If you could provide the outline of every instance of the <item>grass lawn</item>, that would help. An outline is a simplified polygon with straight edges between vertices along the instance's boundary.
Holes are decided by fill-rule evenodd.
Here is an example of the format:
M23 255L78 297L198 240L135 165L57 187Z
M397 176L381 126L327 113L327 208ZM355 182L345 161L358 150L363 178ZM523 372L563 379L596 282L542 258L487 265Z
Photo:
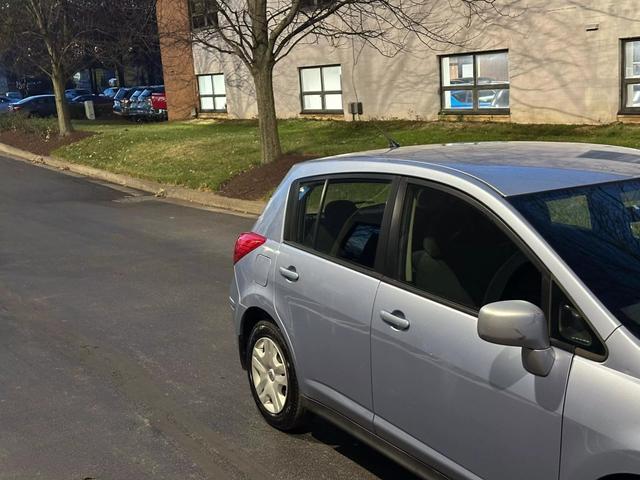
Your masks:
M258 163L261 157L255 121L197 121L137 125L120 122L98 124L78 121L77 128L98 132L96 135L56 150L53 154L65 159L118 173L123 173L165 183L215 191L228 179ZM474 123L389 121L375 123L403 145L438 143L515 140L530 140L587 142L619 145L640 148L640 127L617 124L604 126L550 125L526 125L491 123ZM372 122L357 122L298 120L287 120L279 123L283 149L286 154L308 154L321 156L386 147L387 142Z

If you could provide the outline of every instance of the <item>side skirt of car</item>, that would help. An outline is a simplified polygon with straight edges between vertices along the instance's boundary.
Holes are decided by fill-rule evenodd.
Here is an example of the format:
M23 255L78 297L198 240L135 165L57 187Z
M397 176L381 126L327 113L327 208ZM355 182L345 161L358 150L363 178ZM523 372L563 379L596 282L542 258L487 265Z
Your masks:
M449 480L447 477L432 467L420 461L346 417L330 408L314 400L307 397L303 397L305 408L337 426L350 434L362 442L370 446L399 464L409 471L421 478L428 480Z

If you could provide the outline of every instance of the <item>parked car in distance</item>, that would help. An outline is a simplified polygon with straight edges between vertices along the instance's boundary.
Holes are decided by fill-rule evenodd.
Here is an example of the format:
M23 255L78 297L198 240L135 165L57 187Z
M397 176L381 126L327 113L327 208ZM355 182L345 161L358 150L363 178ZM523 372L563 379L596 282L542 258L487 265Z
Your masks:
M137 110L138 106L138 97L149 87L136 87L126 102L121 101L120 114L124 116L129 116Z
M17 101L22 99L23 97L22 93L18 91L7 91L4 96L7 98L8 98L13 101Z
M162 120L167 120L168 116L168 111L166 93L162 92L160 93L152 93L151 99L152 107L152 115Z
M234 273L230 294L241 364L247 371L249 386L258 409L269 424L285 432L302 426L305 411L317 412L425 478L508 480L630 480L640 478L640 150L599 145L527 142L419 146L346 155L294 165L251 230L238 236L233 257Z
M16 100L8 99L10 98L0 96L0 113L5 113L9 111L9 110L10 105Z
M71 103L83 103L86 101L92 101L96 104L112 104L114 99L102 95L90 94L82 95L76 97L71 100Z
M91 95L92 93L91 91L84 89L69 89L65 90L65 96L68 102L72 100L76 97L82 95Z
M155 112L153 108L152 97L153 94L164 94L164 86L153 86L145 89L137 98L135 105L132 105L129 114L131 117L135 117L140 120L150 119L160 117L159 113Z
M134 88L121 87L116 94L114 98L113 110L115 114L122 115L122 108L128 104L128 100L135 90Z
M15 113L19 112L30 117L47 117L56 115L55 95L38 95L36 96L31 96L11 104L9 107L9 112Z
M120 89L119 87L108 87L110 88L106 88L103 92L102 95L113 99L117 93Z

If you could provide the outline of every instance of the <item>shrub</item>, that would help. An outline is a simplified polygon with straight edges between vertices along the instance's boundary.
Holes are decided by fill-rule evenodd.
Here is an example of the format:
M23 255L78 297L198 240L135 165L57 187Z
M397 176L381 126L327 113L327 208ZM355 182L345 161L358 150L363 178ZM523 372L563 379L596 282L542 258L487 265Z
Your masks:
M56 118L30 118L26 115L21 113L7 113L0 116L0 132L5 131L10 131L28 134L36 135L46 140L57 134L57 122Z

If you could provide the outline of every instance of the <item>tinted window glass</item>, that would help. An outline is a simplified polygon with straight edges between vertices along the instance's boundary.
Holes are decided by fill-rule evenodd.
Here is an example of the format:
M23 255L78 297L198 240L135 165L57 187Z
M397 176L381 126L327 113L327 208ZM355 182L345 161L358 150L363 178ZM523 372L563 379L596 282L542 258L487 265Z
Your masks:
M368 267L373 268L375 261L375 256L384 212L390 189L390 181L375 182L367 181L329 181L323 204L315 247L318 251Z
M120 89L119 89L114 98L114 99L119 100L125 97L125 96L128 91L127 89L122 88Z
M640 334L640 181L629 181L529 194L509 199L514 205L610 311L624 324L638 335ZM566 209L563 222L554 221L554 208L559 202L573 207Z
M313 247L315 231L325 181L320 182L304 183L298 187L297 197L299 204L298 211L300 212L296 232L295 241L308 247Z
M591 224L587 197L583 195L578 195L548 201L549 214L551 222L559 224L570 225L583 228L590 229Z
M566 342L597 354L602 355L606 353L605 348L590 327L579 311L572 303L561 289L554 282L551 299L551 335Z
M390 180L373 181L369 180L330 180L324 188L323 183L303 183L298 188L298 215L296 232L293 237L295 241L325 254L373 269L375 263L376 253L382 221L390 190ZM324 197L321 196L325 187Z
M541 274L506 234L480 210L456 196L436 189L411 184L407 191L401 239L402 253L400 279L428 293L473 309L479 309L484 305L495 301L516 299L529 301L541 306Z

